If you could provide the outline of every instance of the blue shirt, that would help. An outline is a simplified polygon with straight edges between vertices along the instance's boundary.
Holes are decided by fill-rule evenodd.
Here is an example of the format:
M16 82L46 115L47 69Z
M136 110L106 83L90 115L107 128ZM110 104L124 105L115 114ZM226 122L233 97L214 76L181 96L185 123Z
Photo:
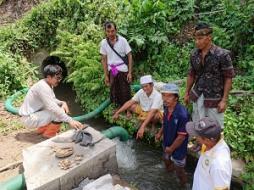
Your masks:
M167 146L171 146L179 134L181 135L185 135L185 139L181 145L172 153L172 158L181 160L185 158L187 153L188 135L186 131L186 124L189 120L189 114L185 107L179 103L177 103L173 112L170 116L168 113L168 109L165 105L164 107L163 122L163 147L166 148Z

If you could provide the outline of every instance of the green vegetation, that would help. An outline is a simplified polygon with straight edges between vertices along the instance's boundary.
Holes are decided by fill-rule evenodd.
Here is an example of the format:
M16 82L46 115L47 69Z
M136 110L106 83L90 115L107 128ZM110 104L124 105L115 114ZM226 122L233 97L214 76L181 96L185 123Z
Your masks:
M108 88L105 87L99 52L99 42L104 37L102 23L109 19L114 20L118 25L119 33L127 38L133 50L135 63L134 68L134 79L138 79L143 74L152 74L156 80L165 82L177 79L184 79L187 73L189 57L189 53L194 46L191 36L193 25L199 21L206 21L214 27L214 40L215 44L231 50L235 68L238 74L234 81L233 88L239 90L254 91L254 12L254 0L245 1L235 0L217 0L208 2L204 0L189 0L185 1L173 0L107 0L103 1L97 0L52 0L36 7L21 20L16 23L0 29L0 97L2 98L27 85L37 77L34 67L28 61L32 54L40 48L46 48L54 55L59 56L66 64L69 70L68 82L72 82L77 93L78 99L86 111L92 110L108 97ZM234 157L242 158L248 165L247 174L242 177L246 182L246 189L250 189L253 184L253 175L254 133L254 116L252 112L254 101L251 96L235 97L231 96L225 118L225 137L231 148ZM135 134L137 121L121 119L118 123L127 128L131 134ZM111 117L113 106L104 111L104 116L108 121L113 122ZM151 141L152 137L148 136L147 140ZM184 85L180 90L184 92Z

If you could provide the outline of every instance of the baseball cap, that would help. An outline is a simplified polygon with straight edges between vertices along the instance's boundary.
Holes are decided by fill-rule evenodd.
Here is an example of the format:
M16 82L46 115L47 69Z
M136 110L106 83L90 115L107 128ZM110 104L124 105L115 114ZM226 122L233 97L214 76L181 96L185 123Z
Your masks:
M160 91L162 93L168 93L175 94L179 94L179 89L177 85L172 83L168 83L168 84L163 85Z
M151 75L144 75L146 76L142 76L140 79L140 84L142 85L150 83L153 83L153 80Z
M210 139L213 138L217 138L220 134L222 130L220 124L215 120L208 117L205 117L196 122L188 122L186 125L186 129L187 133L191 136L196 136L205 137Z

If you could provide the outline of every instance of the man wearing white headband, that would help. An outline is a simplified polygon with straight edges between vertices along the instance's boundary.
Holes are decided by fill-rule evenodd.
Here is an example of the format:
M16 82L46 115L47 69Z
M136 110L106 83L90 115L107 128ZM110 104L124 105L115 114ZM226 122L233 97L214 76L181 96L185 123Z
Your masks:
M137 133L136 138L143 138L144 130L145 132L145 128L151 121L153 124L162 120L162 111L161 113L163 103L162 102L162 97L160 93L154 88L153 80L151 75L145 75L140 78L140 83L142 87L134 96L131 100L127 101L113 116L114 120L118 119L120 113L126 111L124 110L129 110L137 114L139 119L143 122L142 123Z

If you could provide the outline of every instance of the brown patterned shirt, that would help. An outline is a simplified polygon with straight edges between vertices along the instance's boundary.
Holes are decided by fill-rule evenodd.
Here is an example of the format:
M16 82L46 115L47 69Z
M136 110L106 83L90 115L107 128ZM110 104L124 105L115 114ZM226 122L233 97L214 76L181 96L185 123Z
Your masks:
M190 92L190 99L195 102L202 93L204 96L204 106L210 108L216 107L221 100L223 96L224 84L224 78L233 78L235 75L229 51L214 45L212 46L206 55L204 59L204 65L202 62L201 50L195 48L190 57L190 65L188 75L195 77L196 81L193 87Z

